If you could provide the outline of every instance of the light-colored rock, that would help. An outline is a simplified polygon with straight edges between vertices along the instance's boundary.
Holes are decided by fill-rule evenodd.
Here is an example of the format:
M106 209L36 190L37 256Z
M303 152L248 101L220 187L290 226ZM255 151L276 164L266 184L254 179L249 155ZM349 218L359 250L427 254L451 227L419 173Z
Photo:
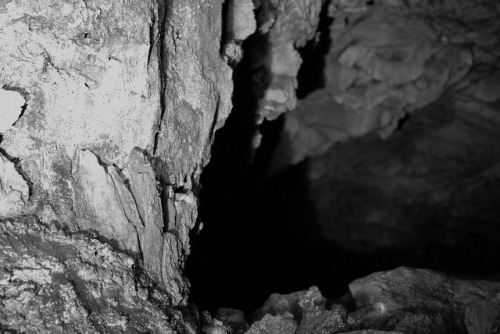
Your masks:
M8 160L5 156L0 153L0 218L7 218L16 216L21 214L24 207L29 198L29 187L27 183L16 169L14 163Z
M136 271L138 263L132 258L114 250L111 246L81 234L67 235L55 227L41 225L35 217L2 221L0 227L0 295L2 302L0 309L0 322L3 331L47 333L79 332L84 333L113 333L136 332L171 333L185 332L180 312L171 310L168 316L164 306L169 300L169 295L153 287L150 280L143 274L139 277Z
M130 191L127 187L123 178L119 175L119 171L113 166L102 165L95 154L88 150L81 150L76 157L71 173L74 180L74 208L78 227L82 230L88 230L97 231L104 237L111 240L115 240L119 243L121 248L139 254L139 244L137 228L143 225L134 200Z
M226 19L227 21L227 39L239 42L243 41L256 31L257 25L254 13L254 5L252 0L229 0Z
M47 224L60 223L71 231L92 231L121 250L136 254L158 286L170 292L171 303L177 305L186 302L187 284L182 274L182 268L189 251L189 230L195 225L198 204L192 189L198 187L200 170L208 161L215 131L222 126L231 109L232 69L220 55L223 30L222 1L173 0L169 1L108 0L71 1L51 0L47 2L33 1L17 1L0 4L0 29L2 69L0 76L0 85L13 94L23 93L23 100L16 101L25 111L9 109L13 120L2 120L1 150L16 161L16 168L30 185L31 198L27 206L27 192L14 193L3 186L2 202L11 201L8 216L19 214L22 204L24 214L35 214ZM239 43L254 30L251 1L237 1L233 5L232 32ZM239 19L248 16L245 22Z
M258 30L261 34L262 44L256 52L254 67L260 71L255 76L257 81L259 104L257 123L261 123L265 119L274 120L284 113L295 108L297 100L295 91L297 87L297 76L302 60L297 49L303 47L316 36L322 5L322 0L303 0L297 1L287 0L263 1L257 6L260 7L258 20L259 24Z
M26 102L21 94L17 91L11 90L0 89L0 134L7 131L20 117L22 112L22 109Z

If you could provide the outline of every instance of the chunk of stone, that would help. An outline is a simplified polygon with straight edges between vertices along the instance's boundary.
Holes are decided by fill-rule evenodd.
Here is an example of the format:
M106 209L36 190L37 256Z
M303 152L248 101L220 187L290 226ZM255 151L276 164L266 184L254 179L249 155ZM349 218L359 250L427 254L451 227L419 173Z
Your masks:
M105 166L94 153L88 150L79 151L73 166L72 174L75 181L74 187L75 193L74 209L79 228L83 230L94 230L104 237L117 242L121 248L135 253L139 252L138 234L137 228L142 226L137 207L128 188L114 166Z
M351 315L357 319L367 328L375 328L398 331L409 334L432 333L493 333L497 331L500 320L500 282L470 281L448 277L430 270L414 269L402 267L391 271L375 273L352 282L349 287L359 309Z
M297 87L297 74L302 62L297 49L304 46L316 36L316 31L319 21L322 4L322 0L302 0L296 1L278 0L276 1L259 2L258 20L259 24L258 30L263 35L259 38L263 40L254 58L254 67L258 69L258 73L255 77L257 81L256 85L261 91L257 92L257 96L261 96L259 103L258 123L264 119L273 120L282 114L295 108L297 99L295 91Z
M7 131L20 117L22 112L22 109L26 102L23 96L19 92L11 90L0 89L0 134Z
M335 305L329 310L325 309L326 301L317 287L312 287L308 290L302 291L284 295L280 294L272 294L260 309L255 313L255 318L258 319L267 315L280 316L287 314L291 314L298 325L297 324L296 334L317 333L333 333L352 328L353 323L348 317L345 309L340 305Z
M284 334L294 334L297 329L297 325L293 318L292 314L288 312L284 312L283 314L277 315L266 314L263 318L253 323L249 330L245 333L250 334L273 334L277 333Z
M0 218L9 218L21 214L24 207L29 198L29 186L22 176L17 171L13 162L9 161L5 156L0 153Z
M227 33L229 39L239 42L244 41L249 36L255 32L257 25L254 13L254 5L252 0L228 0L228 10L226 19L227 21Z
M242 334L246 332L249 326L246 321L245 316L243 312L239 310L226 308L222 308L217 310L215 318L223 322L228 329L229 333Z

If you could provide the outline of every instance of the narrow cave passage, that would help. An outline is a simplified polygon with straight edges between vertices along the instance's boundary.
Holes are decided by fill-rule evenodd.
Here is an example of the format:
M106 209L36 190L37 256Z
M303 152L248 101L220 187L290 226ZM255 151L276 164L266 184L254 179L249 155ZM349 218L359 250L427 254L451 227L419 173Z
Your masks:
M427 268L467 277L495 279L499 277L500 221L500 174L498 164L500 155L497 117L484 118L475 110L483 110L481 104L465 104L464 111L456 106L457 96L445 92L432 103L416 110L398 123L397 130L384 140L374 131L338 142L321 154L311 155L297 164L292 164L274 174L273 159L280 154L280 137L286 122L285 116L261 126L262 144L254 155L251 148L252 137L255 133L254 117L257 104L252 85L252 65L249 58L245 56L234 72L233 111L223 128L217 132L211 160L201 176L200 215L204 227L199 234L192 236L191 251L185 272L191 283L191 301L212 312L222 307L241 309L249 315L273 293L287 293L306 289L315 284L327 298L336 299L347 293L347 284L353 280L377 271L389 270L399 266ZM329 110L337 106L322 105L321 95L313 95L324 88L325 56L330 47L329 38L324 38L300 50L304 62L298 75L299 84L298 97L308 107ZM332 21L324 17L318 27L326 37ZM251 38L244 43L244 51L249 51L257 40ZM500 110L498 101L487 105L493 110Z

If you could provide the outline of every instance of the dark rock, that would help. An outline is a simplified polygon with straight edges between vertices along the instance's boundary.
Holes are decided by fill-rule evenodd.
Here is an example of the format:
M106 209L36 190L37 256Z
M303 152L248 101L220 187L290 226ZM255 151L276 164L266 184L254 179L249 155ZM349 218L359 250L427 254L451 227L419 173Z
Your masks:
M293 319L293 315L287 311L282 314L274 316L270 314L267 314L259 320L253 323L249 330L245 333L250 334L273 334L277 333L286 334L294 334L297 329L297 324Z
M358 310L350 315L361 322L365 328L400 331L409 334L432 333L468 333L472 334L487 333L497 333L500 329L500 282L470 281L453 278L428 270L405 268L399 268L392 271L376 273L352 282L349 287L357 303Z
M317 333L339 333L355 327L355 323L349 318L345 309L340 305L333 305L330 310L325 309L326 301L317 287L312 287L308 290L284 295L278 294L271 295L261 308L255 313L255 318L259 319L266 315L281 316L285 314L291 314L298 325L297 324L296 334Z
M249 326L246 321L245 316L243 312L235 309L222 308L217 310L215 318L218 320L222 321L227 328L229 333L241 334L246 332Z
M393 1L376 1L370 6L364 1L347 2L334 0L330 4L330 15L334 20L330 28L331 48L326 56L325 85L297 104L297 109L287 115L284 132L283 156L277 164L297 163L306 157L323 154L333 144L376 131L385 138L395 131L400 121L406 115L435 101L458 83L468 79L479 56L492 66L498 59L491 50L498 49L498 39L493 38L500 29L498 23L486 26L476 24L479 17L487 21L499 14L493 0L477 2L475 9L461 5L459 0L442 3L415 4L411 2L397 0ZM471 44L477 46L478 51L474 54Z

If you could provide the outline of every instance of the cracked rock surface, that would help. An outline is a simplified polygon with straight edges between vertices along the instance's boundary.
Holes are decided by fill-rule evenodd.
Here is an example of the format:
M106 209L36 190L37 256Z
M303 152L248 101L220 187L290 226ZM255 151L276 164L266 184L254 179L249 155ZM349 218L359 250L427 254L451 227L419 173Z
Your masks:
M49 226L41 223L34 216L12 220L4 220L0 225L0 293L1 299L0 326L1 332L54 333L117 333L130 332L173 333L184 332L187 322L183 320L181 312L170 309L171 296L155 287L152 280L138 272L137 260L84 233L67 234L53 225Z
M225 19L222 15L222 1L149 0L21 1L0 2L1 73L0 80L2 103L0 115L0 223L3 233L0 250L10 257L0 259L7 276L24 255L11 240L28 237L41 243L27 249L34 252L40 247L40 263L33 263L35 272L4 277L2 295L2 322L18 330L75 331L137 331L170 332L172 317L165 315L168 308L186 304L188 284L181 271L189 251L189 232L197 222L199 174L208 161L215 131L223 125L231 109L232 69L221 55ZM69 233L90 233L113 247L105 250L110 262L96 269L75 255L86 247L97 247L91 239L65 238L61 247L72 252L69 259L52 258L48 248L57 250L60 231L53 228L57 225ZM148 277L165 300L161 307L149 303L147 293L134 291L132 263ZM237 38L244 39L252 29L250 16L249 24L237 26ZM235 8L235 16L251 13L251 7ZM9 290L7 282L23 284L18 292ZM118 275L105 283L98 277L107 275ZM86 266L84 276L79 276L78 265ZM31 298L33 308L21 306ZM130 298L128 289L138 296ZM53 297L54 303L45 305Z

